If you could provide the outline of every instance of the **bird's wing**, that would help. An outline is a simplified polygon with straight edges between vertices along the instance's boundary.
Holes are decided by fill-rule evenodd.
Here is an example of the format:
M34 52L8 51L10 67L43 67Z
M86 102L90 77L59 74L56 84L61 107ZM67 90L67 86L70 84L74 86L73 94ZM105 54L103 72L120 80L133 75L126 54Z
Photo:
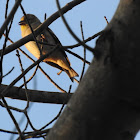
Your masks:
M45 29L47 30L50 35L54 40L55 44L59 46L60 47L62 52L65 57L67 57L67 56L65 52L61 43L57 37L50 28Z
M70 65L71 65L69 60L67 56L61 43L57 37L50 28L47 28L48 32L52 35L54 39L56 44L60 44L61 50L63 54L67 60Z
M71 65L69 60L65 52L61 43L57 37L50 28L46 28L38 37L37 35L37 40L41 41L42 42L50 44L51 45L44 45L47 46L42 49L44 49L44 53L46 53L55 47L56 47L56 45L61 48L59 48L59 53L60 51L62 56L63 54L63 58L64 56L69 65Z
M61 43L57 37L50 28L45 29L47 30L50 35L51 35L55 42L55 44L60 44L62 47Z

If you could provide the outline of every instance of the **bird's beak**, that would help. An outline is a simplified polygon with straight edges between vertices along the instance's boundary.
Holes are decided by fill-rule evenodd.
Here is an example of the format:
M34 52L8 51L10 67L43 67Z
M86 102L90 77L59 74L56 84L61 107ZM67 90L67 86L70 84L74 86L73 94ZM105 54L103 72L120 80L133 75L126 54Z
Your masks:
M17 24L21 25L25 25L26 24L25 20L22 20Z

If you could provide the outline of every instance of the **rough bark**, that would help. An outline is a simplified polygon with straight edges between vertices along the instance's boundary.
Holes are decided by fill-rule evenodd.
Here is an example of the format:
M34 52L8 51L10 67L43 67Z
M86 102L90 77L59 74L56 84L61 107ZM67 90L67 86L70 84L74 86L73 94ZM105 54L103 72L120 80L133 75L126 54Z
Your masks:
M96 49L101 52L100 58L94 58L92 63L79 86L75 94L73 95L63 113L58 120L46 138L46 140L132 140L138 131L140 127L140 113L139 109L140 93L140 43L139 35L140 31L140 0L120 0L120 3L114 16L112 20L105 30L105 33L100 36L96 43Z

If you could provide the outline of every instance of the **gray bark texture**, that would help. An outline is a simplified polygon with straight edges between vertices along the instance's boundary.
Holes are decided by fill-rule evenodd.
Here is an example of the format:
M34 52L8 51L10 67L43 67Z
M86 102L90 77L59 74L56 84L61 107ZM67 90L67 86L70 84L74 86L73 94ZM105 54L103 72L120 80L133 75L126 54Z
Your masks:
M96 43L95 49L102 53L97 57L95 56L88 70L78 88L68 103L64 111L46 138L46 140L133 140L140 127L140 26L140 0L120 0L119 5L115 14L111 21L106 28L104 33L100 36Z

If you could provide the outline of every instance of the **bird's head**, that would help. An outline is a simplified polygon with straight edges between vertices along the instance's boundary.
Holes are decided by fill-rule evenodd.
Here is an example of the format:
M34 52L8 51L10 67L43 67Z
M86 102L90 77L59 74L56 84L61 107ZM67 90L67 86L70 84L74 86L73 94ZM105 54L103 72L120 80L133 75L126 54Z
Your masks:
M32 26L33 23L40 22L38 18L35 16L31 14L27 14L27 15L22 17L19 23L19 25L23 26L27 26L28 25L28 21Z
M39 19L34 15L30 14L26 14L26 16L23 16L20 21L19 24L21 27L21 29L22 37L26 36L31 33L31 31L29 25L29 23L34 31L41 23Z

